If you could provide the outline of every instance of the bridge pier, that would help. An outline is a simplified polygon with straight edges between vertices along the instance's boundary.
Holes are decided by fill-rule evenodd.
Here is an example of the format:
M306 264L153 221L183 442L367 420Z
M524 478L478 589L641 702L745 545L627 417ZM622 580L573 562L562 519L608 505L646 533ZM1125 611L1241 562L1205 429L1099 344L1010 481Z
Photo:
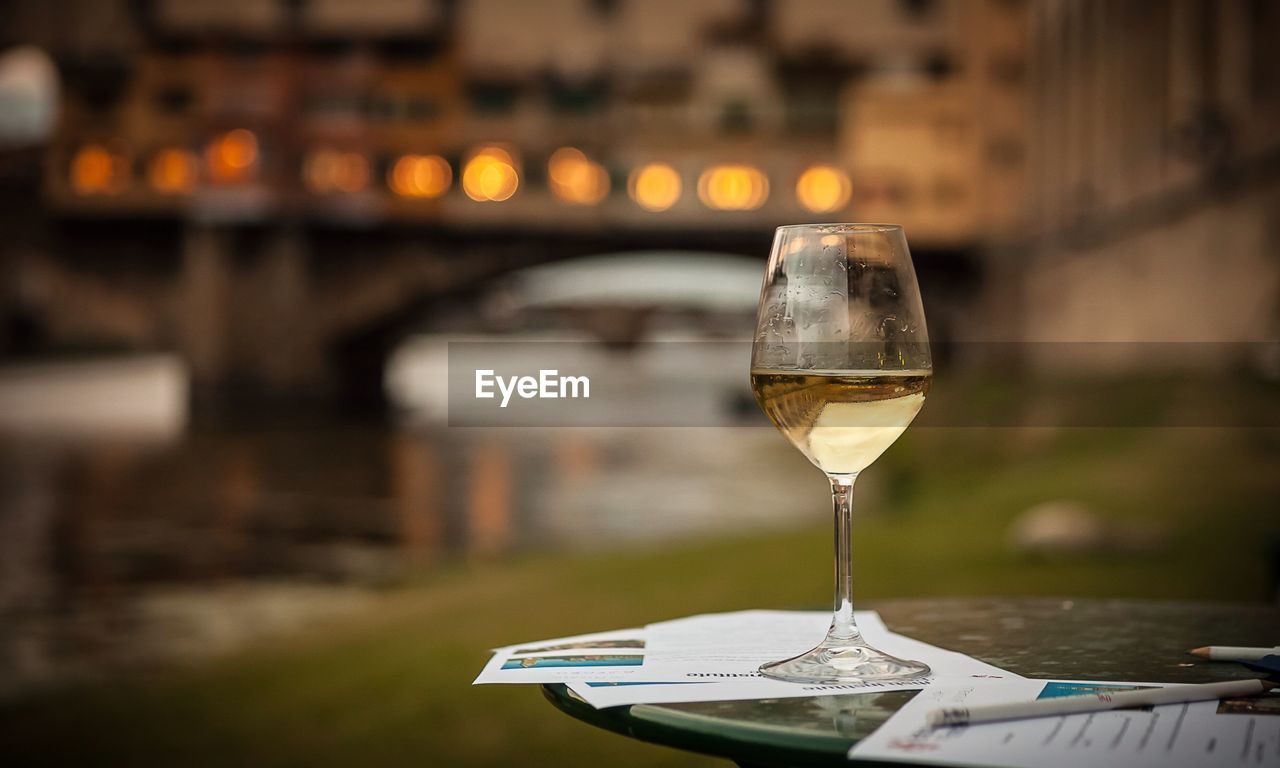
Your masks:
M255 271L243 280L253 295L244 297L245 312L239 319L248 323L237 325L236 342L257 382L271 394L293 393L321 388L326 377L316 332L311 281L305 238L297 227L287 224L269 232Z
M315 309L305 239L297 227L286 224L272 229L259 239L225 226L192 221L184 228L176 314L180 352L189 367L197 397L232 394L249 398L324 394L329 383L314 319Z
M179 351L189 367L193 389L198 393L207 391L225 379L228 367L227 341L231 271L229 246L231 233L214 225L192 222L187 225L182 236L182 257L176 313Z

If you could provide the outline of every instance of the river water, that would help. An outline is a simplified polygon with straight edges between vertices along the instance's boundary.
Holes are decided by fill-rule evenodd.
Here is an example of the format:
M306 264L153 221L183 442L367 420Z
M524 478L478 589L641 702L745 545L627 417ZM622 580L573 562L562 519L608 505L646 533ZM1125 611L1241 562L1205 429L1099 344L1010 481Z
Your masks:
M192 427L174 440L0 440L0 691L12 692L123 667L207 656L367 604L378 589L416 573L463 559L483 564L519 552L623 547L821 519L825 490L815 471L768 426L624 429L451 429L328 420L278 426Z

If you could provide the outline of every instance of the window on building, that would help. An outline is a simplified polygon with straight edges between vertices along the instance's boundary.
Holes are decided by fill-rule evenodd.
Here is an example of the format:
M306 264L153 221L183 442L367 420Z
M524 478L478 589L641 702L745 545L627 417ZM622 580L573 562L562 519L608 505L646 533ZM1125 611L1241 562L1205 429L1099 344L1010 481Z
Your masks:
M928 55L923 62L923 70L928 77L934 80L942 80L952 76L957 72L958 66L954 58L948 52L940 51Z
M467 85L466 91L468 100L473 111L481 115L498 116L509 114L513 111L518 100L519 90L517 86L505 83L487 82L474 82Z
M389 122L396 119L396 98L388 96L375 96L370 100L369 109L369 117L374 120L385 122Z
M358 94L326 93L313 93L304 99L303 106L303 111L307 114L314 117L356 117L364 115L368 112L366 100Z
M754 128L754 116L750 106L744 99L730 99L723 104L721 108L719 127L721 132L728 135L739 135L751 133Z
M936 16L939 3L935 0L898 0L898 5L903 16L912 21L926 21Z
M444 46L440 40L430 37L407 36L400 38L392 38L380 41L377 46L377 50L384 62L399 65L426 65L441 54Z
M1012 137L997 137L988 141L986 151L988 159L992 164L1002 166L1015 166L1022 163L1024 154L1024 147L1021 141Z
M67 89L79 96L83 104L92 111L104 112L114 109L123 97L131 72L125 60L116 55L104 53L94 53L69 58L62 66Z
M840 96L849 82L859 74L858 67L846 59L838 50L827 47L819 47L793 57L785 58L778 62L776 69L784 99L784 115L786 131L796 135L834 137L838 132Z
M547 97L550 105L555 112L562 114L583 114L597 111L603 108L608 96L608 86L604 79L594 79L583 81L568 81L553 77L548 79L546 86Z
M228 44L226 50L231 61L235 64L241 66L259 66L269 50L267 42L242 38L237 38Z
M829 88L802 88L788 90L786 94L785 117L787 130L790 134L807 136L834 137L838 131L838 116L837 93Z
M1025 60L1020 56L1009 54L996 54L988 62L987 67L989 76L992 81L1008 87L1020 86L1025 81L1026 69Z
M589 7L602 17L610 17L617 11L619 3L618 0L586 0Z
M1260 105L1269 105L1274 109L1280 102L1280 67L1276 67L1275 41L1280 39L1280 5L1272 0L1253 0L1250 9L1251 52L1250 69L1250 90L1254 100Z
M439 117L441 111L440 106L435 100L422 96L417 97L406 97L402 102L402 114L407 121L422 122L433 120Z
M436 119L440 112L439 104L431 98L420 95L392 94L383 94L373 98L370 103L370 116L374 119L386 122L398 121L415 122L426 122Z
M652 73L631 84L619 96L623 102L628 119L628 128L642 132L683 131L687 120L691 83L686 71L670 71L663 73Z
M324 37L306 41L304 50L316 63L329 62L344 57L352 56L359 48L354 40Z
M194 96L190 87L180 84L169 84L157 88L153 96L153 101L157 110L165 114L176 115L184 114L189 110L194 100Z
M1026 4L1026 0L989 0L992 7L1010 14L1022 11Z

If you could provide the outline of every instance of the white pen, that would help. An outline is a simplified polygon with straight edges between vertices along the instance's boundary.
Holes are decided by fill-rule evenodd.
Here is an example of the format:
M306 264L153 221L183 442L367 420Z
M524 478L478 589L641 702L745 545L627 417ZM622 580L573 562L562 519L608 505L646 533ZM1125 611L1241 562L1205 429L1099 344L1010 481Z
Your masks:
M1188 652L1192 655L1212 660L1246 661L1257 660L1269 655L1280 655L1280 646L1269 647L1211 646L1194 648Z
M952 707L934 710L926 715L926 723L932 728L973 724L995 721L1064 715L1122 708L1178 703L1262 694L1280 685L1262 680L1253 679L1194 685L1179 685L1111 693L1107 692L974 707Z

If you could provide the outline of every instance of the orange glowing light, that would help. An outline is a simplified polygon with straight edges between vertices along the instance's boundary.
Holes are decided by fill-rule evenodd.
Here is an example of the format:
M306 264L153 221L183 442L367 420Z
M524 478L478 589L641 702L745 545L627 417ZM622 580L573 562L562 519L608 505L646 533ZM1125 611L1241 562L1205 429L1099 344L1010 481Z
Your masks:
M393 165L387 176L388 187L395 193L404 197L433 198L441 196L449 189L452 179L452 172L447 160L437 155L406 155L399 158Z
M123 157L112 152L102 145L90 144L79 149L72 160L70 168L70 183L75 192L82 195L103 194L114 194L123 190L126 182L126 163Z
M519 175L514 158L507 150L494 146L479 148L465 164L462 176L463 191L473 200L480 202L500 202L510 199L515 193L519 184Z
M676 170L669 165L662 163L650 163L635 170L630 176L628 185L630 197L641 207L648 211L657 212L667 210L679 200L682 192L682 184L680 176Z
M341 154L335 181L335 185L338 191L350 194L364 190L369 185L370 175L370 170L368 161L362 154L351 152Z
M319 194L336 193L356 193L365 189L368 185L370 177L369 161L359 153L323 148L310 153L304 162L303 175L304 182L311 191Z
M167 148L159 151L152 157L148 166L148 181L157 192L168 195L190 193L195 185L197 173L197 161L190 151L177 148Z
M234 129L215 138L210 144L206 152L206 157L210 178L217 183L233 183L247 180L252 177L259 157L258 139L254 133L246 129Z
M769 191L768 179L763 172L753 166L732 164L711 167L701 175L698 185L698 194L703 203L711 208L719 210L754 210L760 207L767 199Z
M844 171L829 165L815 165L806 169L800 176L796 184L796 194L801 206L814 213L828 213L842 208L848 203L852 193L852 186L850 178Z
M573 183L575 177L590 161L582 151L572 147L562 147L553 152L548 163L548 170L550 179L553 184L567 185Z
M603 166L591 160L580 150L570 147L564 147L555 151L551 156L548 163L549 186L556 197L565 202L576 205L593 205L601 201L609 193L610 183L608 173Z

